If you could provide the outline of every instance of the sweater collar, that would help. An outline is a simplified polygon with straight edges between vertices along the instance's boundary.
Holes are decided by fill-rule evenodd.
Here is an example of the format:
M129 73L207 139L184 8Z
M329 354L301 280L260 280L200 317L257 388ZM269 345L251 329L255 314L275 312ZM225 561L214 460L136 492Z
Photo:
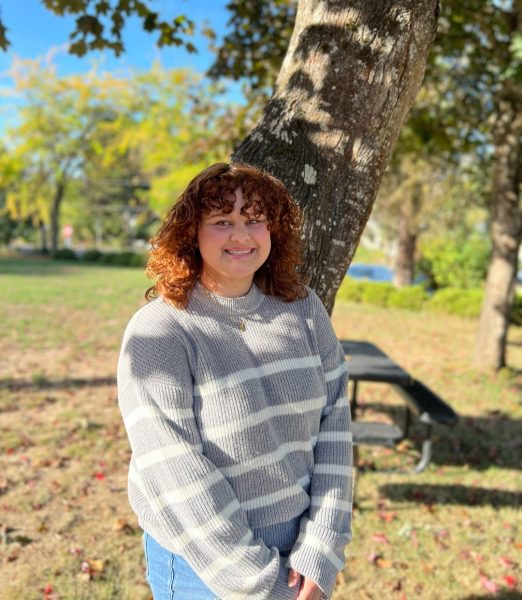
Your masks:
M254 282L248 292L245 296L231 298L217 295L203 286L198 280L192 292L192 298L197 300L198 303L206 305L207 307L214 306L217 308L229 313L247 314L256 310L260 305L264 298L264 293Z

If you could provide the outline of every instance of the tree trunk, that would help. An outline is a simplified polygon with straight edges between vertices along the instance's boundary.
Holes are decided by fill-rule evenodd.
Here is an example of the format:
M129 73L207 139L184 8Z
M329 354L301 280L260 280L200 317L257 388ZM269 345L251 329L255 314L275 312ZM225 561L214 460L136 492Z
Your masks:
M398 244L397 253L394 270L393 284L398 288L406 286L412 285L414 273L414 261L417 237L416 234L411 232L408 216L402 211L399 218L398 237Z
M412 285L413 281L415 260L416 246L418 235L418 221L422 203L422 191L420 183L416 183L411 190L411 196L405 198L400 207L397 236L398 242L397 256L396 257L393 282L396 287L402 287Z
M511 96L505 86L499 102L494 130L495 157L491 203L492 220L491 231L493 252L487 276L484 301L480 317L476 340L475 359L477 366L484 369L498 369L506 365L506 343L511 311L513 306L519 249L522 237L522 211L519 204L520 168L522 157L522 99Z
M233 161L252 164L268 171L283 181L303 210L302 240L306 240L303 270L307 279L331 313L337 290L345 275L371 211L380 182L402 125L422 82L429 49L435 34L439 0L385 0L378 2L356 0L340 3L336 0L300 0L293 34L273 94L260 121L234 154Z
M46 224L42 221L39 222L40 243L41 253L43 254L47 254L48 250L47 241L47 229Z
M52 205L51 210L50 226L51 228L51 247L50 254L53 258L55 256L58 248L59 226L59 215L65 189L65 179L61 178L57 183Z

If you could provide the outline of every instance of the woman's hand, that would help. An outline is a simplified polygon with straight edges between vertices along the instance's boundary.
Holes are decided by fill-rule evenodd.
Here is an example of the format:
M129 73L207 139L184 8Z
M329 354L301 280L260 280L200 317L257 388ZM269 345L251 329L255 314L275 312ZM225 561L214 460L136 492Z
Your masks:
M302 575L291 567L289 571L288 583L290 587L293 587L301 582L298 595L295 600L321 600L327 596L324 596L322 591L313 580Z

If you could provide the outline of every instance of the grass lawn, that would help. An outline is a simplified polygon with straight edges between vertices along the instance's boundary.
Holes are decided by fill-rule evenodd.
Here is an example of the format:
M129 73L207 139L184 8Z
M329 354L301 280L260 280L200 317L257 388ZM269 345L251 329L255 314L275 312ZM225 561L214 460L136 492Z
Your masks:
M140 530L126 500L126 473L130 452L118 409L114 381L118 350L125 323L140 305L148 282L140 270L28 259L0 259L0 296L3 322L0 331L0 549L3 600L95 599L142 600L152 597L145 583ZM408 472L418 459L417 439L407 441L394 450L364 448L360 453L357 480L353 543L347 547L344 577L340 577L332 599L476 599L493 595L506 599L522 598L522 534L520 470L522 466L522 328L510 329L508 361L511 367L494 376L480 373L471 366L475 323L469 320L338 302L332 319L339 337L370 340L443 397L461 414L461 422L455 429L437 429L433 463L419 476ZM388 385L368 384L360 387L361 412L370 419L397 413L401 403Z

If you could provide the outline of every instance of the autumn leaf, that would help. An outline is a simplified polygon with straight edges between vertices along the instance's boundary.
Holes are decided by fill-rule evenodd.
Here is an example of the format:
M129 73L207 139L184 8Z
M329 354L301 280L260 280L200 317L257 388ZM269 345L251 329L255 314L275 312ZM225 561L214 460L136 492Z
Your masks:
M392 564L392 561L380 557L376 559L375 564L380 568L384 569L391 568Z
M480 575L480 580L484 588L491 593L497 593L498 589L499 589L496 583L490 579L485 574L481 572Z
M121 518L117 518L113 523L112 529L117 532L120 531L124 531L130 533L134 531L134 528L130 525L126 519Z
M374 552L373 550L368 556L367 559L371 564L375 564L377 560L377 559L382 558L382 555Z
M506 566L507 567L511 567L516 566L516 564L513 560L508 557L504 556L500 556L499 559L502 565Z
M504 575L503 578L507 586L512 588L516 587L517 583L517 581L513 576L509 575Z
M387 544L390 542L389 541L386 535L382 533L376 533L372 535L372 540L379 543L383 543Z
M105 480L105 475L103 472L99 471L94 473L93 476L96 480L101 481Z
M379 513L379 518L385 522L388 523L392 522L397 517L397 513L392 511L388 512L386 511L382 511L380 512Z

